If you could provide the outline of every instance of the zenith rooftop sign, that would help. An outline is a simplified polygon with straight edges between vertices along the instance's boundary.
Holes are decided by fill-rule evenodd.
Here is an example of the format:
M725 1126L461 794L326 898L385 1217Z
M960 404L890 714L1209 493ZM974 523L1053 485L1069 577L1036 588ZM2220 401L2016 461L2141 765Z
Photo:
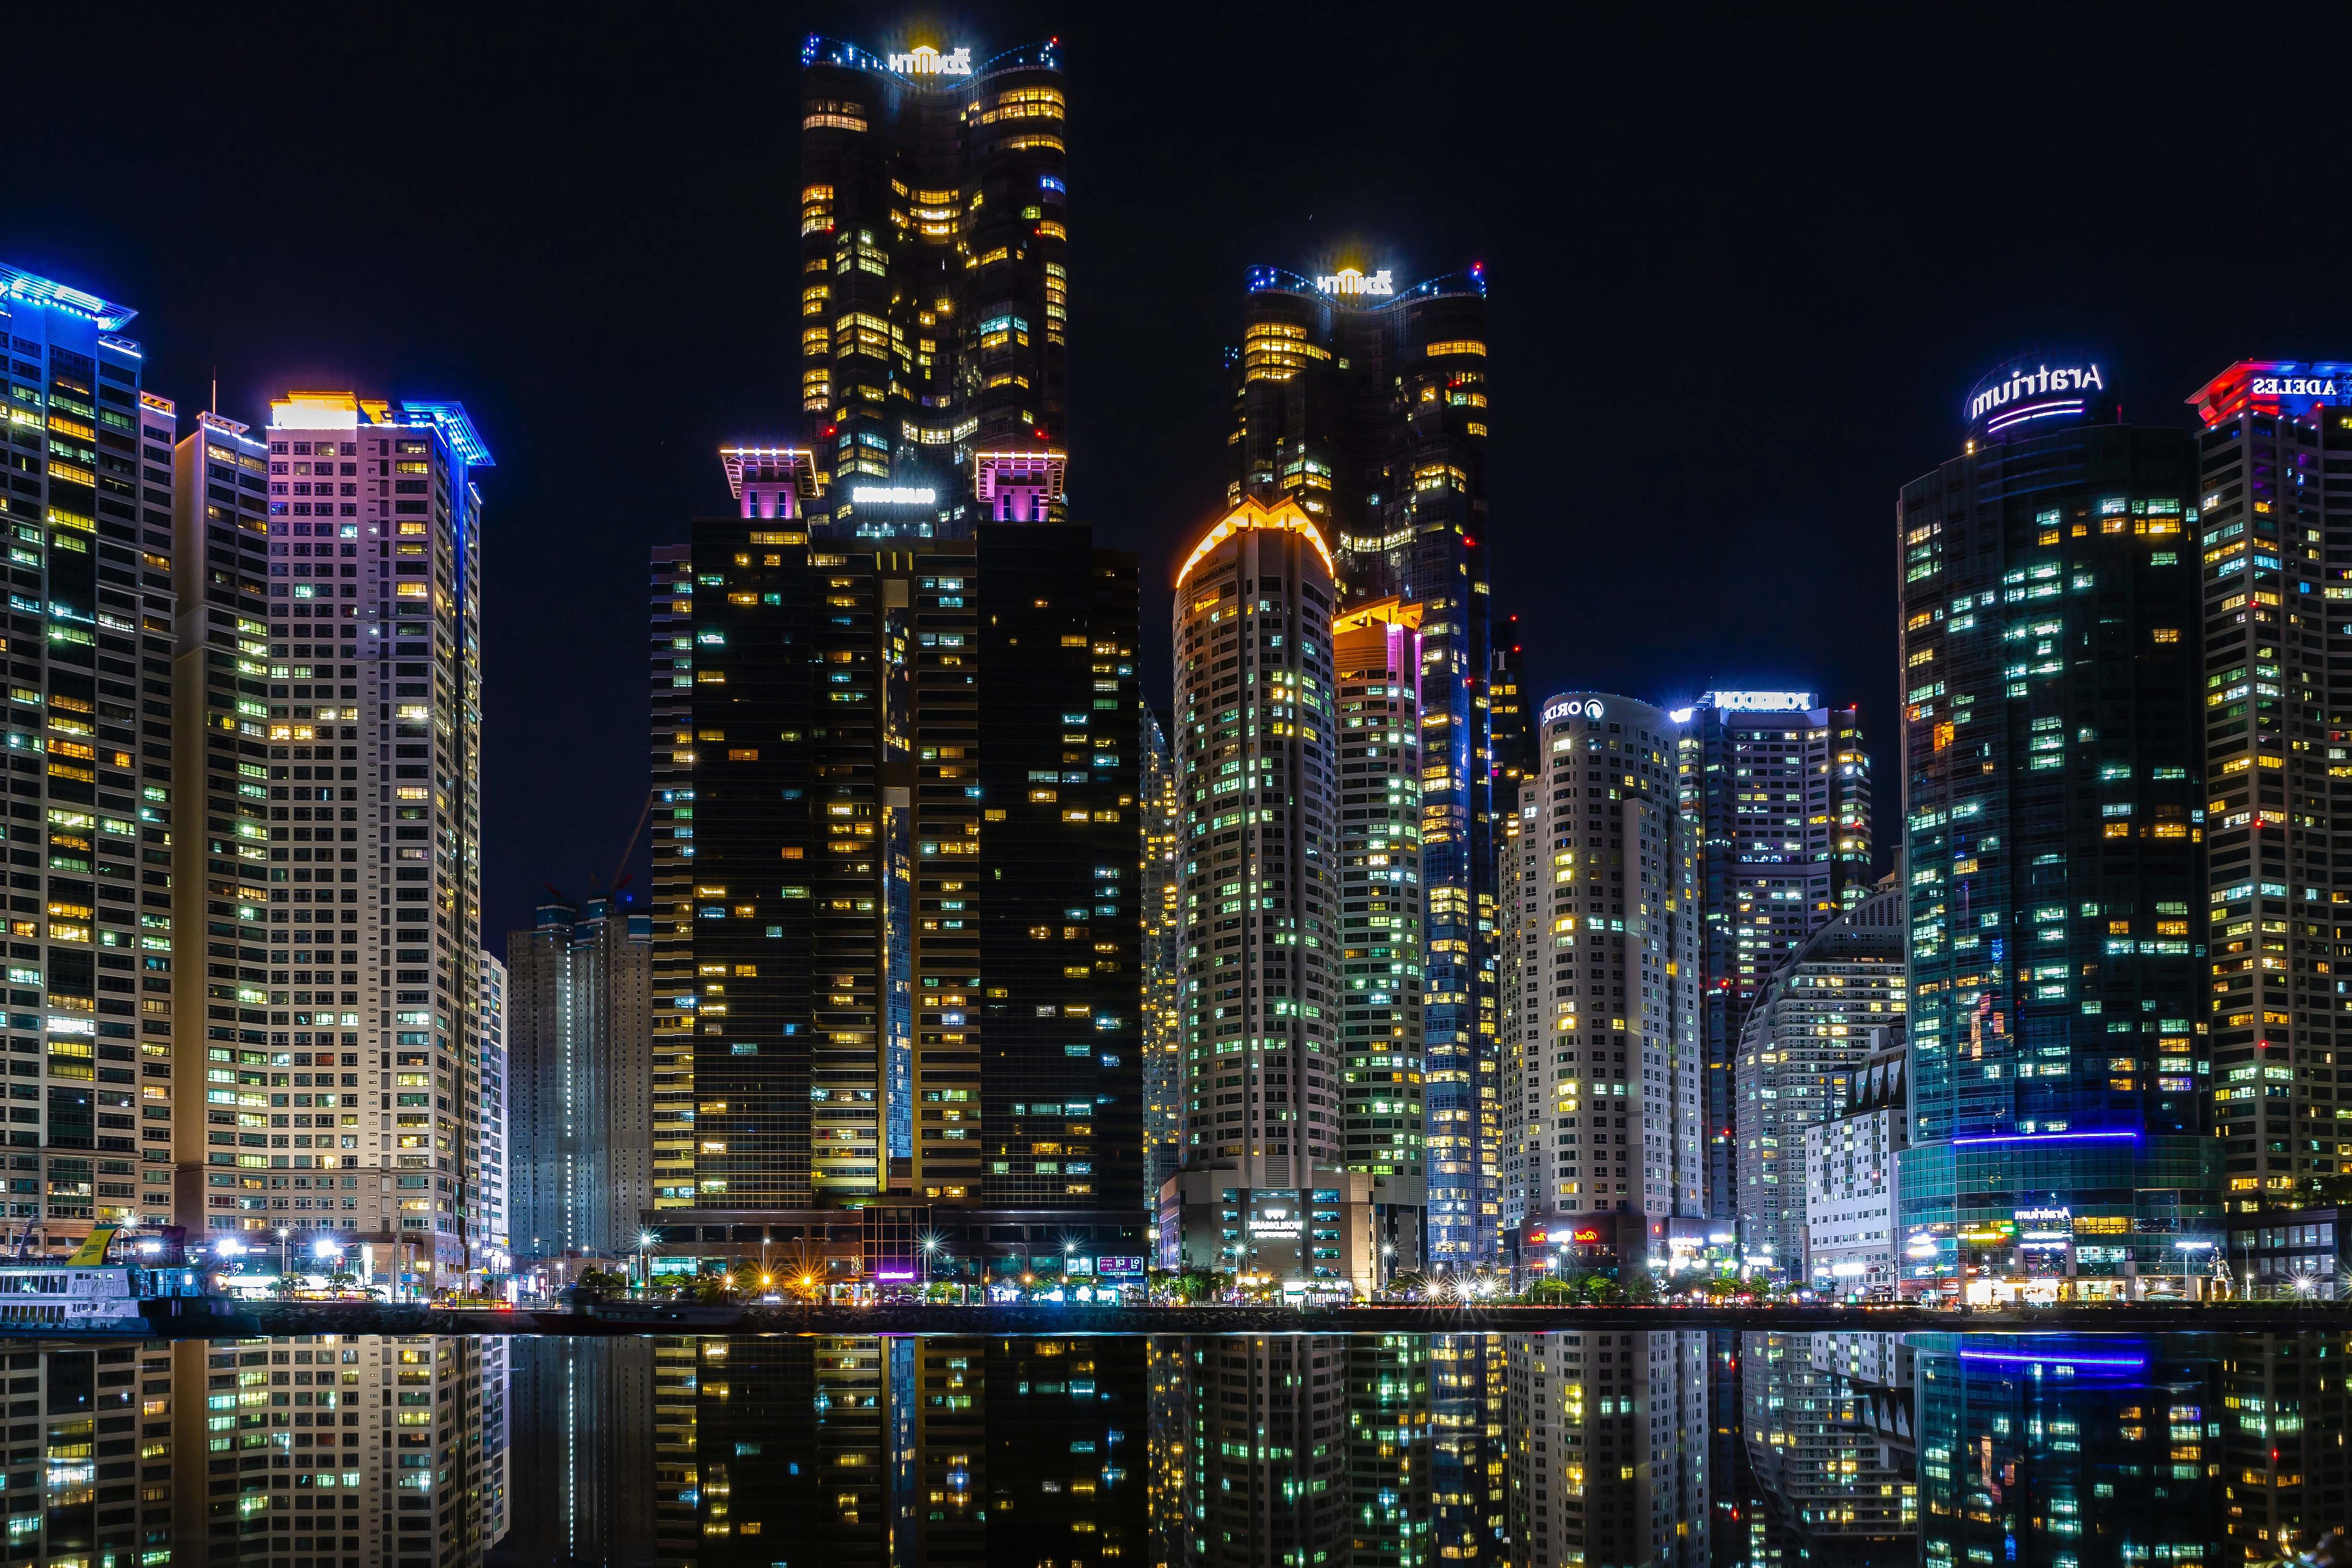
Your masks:
M1391 296L1394 292L1391 272L1385 268L1369 275L1354 268L1343 268L1335 274L1318 276L1314 281L1318 289L1328 294L1377 296Z
M960 47L945 54L929 46L919 46L908 52L888 54L887 58L888 68L895 72L911 75L971 76L972 69L970 47Z
M2067 366L2055 369L2043 365L2033 371L2014 370L2005 381L1983 388L1973 396L1967 415L1972 421L1984 417L2007 405L2023 399L2074 392L2105 391L2101 370L2095 362L2082 366Z

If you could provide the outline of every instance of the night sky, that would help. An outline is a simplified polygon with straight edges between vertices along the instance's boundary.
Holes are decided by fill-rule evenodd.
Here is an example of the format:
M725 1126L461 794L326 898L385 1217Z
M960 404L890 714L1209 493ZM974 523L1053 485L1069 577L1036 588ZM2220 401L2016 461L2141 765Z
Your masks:
M149 8L106 22L11 23L0 258L137 308L153 388L197 410L216 371L221 413L262 423L271 394L299 385L464 401L499 460L485 475L485 944L498 951L550 883L579 894L612 873L646 790L646 548L728 504L715 447L795 433L797 52L813 28L881 49L922 41L994 49L1059 35L1069 77L1073 511L1142 561L1147 689L1165 710L1169 578L1223 494L1227 392L1220 350L1237 340L1244 267L1354 262L1415 280L1483 260L1490 283L1490 527L1496 611L1523 616L1532 683L1680 701L1709 687L1804 687L1863 705L1878 761L1882 862L1900 831L1895 745L1895 492L1957 450L1962 392L2014 351L2095 357L2132 420L2185 421L2184 397L2236 358L2352 358L2344 128L2325 111L2347 63L2345 8L1952 12L1654 7L1084 6L544 10L528 26L494 7Z

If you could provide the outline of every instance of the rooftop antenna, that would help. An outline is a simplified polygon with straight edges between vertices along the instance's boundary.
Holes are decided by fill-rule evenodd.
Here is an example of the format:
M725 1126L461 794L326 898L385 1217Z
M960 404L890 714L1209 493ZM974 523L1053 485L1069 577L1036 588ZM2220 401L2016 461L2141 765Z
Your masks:
M217 414L217 368L215 364L212 369L212 376L210 385L210 394L207 412Z

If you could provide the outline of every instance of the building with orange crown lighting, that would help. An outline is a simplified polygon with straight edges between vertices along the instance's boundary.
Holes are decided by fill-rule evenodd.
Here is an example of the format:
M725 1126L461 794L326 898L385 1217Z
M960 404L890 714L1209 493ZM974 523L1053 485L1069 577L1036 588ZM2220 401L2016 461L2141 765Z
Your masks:
M1340 1031L1347 1005L1340 785L1341 721L1335 674L1334 563L1321 533L1296 504L1245 502L1212 528L1178 572L1174 623L1176 685L1170 740L1179 774L1182 941L1180 1167L1158 1196L1162 1266L1218 1269L1300 1292L1361 1291L1421 1254L1421 1185L1404 1171L1349 1170L1348 1058ZM1358 615L1359 632L1411 630L1403 614L1385 622ZM1401 1126L1397 1147L1419 1155L1418 1130ZM1403 1092L1381 1101L1404 1123ZM1401 799L1398 828L1418 810ZM1418 1056L1404 1071L1417 1090Z

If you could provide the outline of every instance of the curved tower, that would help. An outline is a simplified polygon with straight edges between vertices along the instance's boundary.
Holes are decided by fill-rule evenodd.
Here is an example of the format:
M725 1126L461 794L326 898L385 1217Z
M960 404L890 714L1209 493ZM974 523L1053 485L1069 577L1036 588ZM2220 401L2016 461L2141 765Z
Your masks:
M1066 448L1066 165L1064 78L1054 42L1014 47L976 63L968 48L918 47L885 56L814 35L803 46L799 391L804 437L822 490L808 510L816 533L874 538L964 537L977 520L1042 521L1058 517Z
M1516 1030L1504 1049L1514 1068L1505 1112L1512 1178L1507 1220L1522 1228L1522 1256L1561 1220L1631 1261L1664 1249L1665 1218L1703 1213L1704 1178L1698 1095L1702 1052L1696 1020L1696 830L1676 800L1680 726L1666 710L1611 694L1571 693L1549 699L1538 713L1538 770L1524 796L1504 898L1512 910L1503 973Z
M1297 507L1244 505L1211 529L1179 575L1174 614L1177 658L1173 749L1179 768L1185 975L1181 1003L1186 1113L1181 1163L1233 1170L1250 1187L1305 1186L1310 1168L1336 1164L1340 1062L1334 1025L1338 1022L1339 847L1330 626L1334 589L1328 547Z
M2189 1240L2214 1239L2219 1149L2210 1134L2208 1009L2215 978L2199 938L2207 930L2205 750L2233 674L2217 671L2210 700L2198 684L2205 591L2197 548L2204 490L2195 437L2177 428L2126 425L2095 361L2008 362L1980 382L1965 407L1962 451L1900 490L1905 854L1908 917L1911 1145L1901 1161L1896 1242L1905 1294L1990 1296L2021 1277L2033 1296L2136 1296L2162 1276L2190 1285ZM2215 563L2219 611L2277 626L2278 591L2237 584ZM2262 910L2285 926L2293 882L2281 871Z
M1409 615L1348 625L1334 613L1333 559L1319 530L1297 506L1244 503L1208 532L1178 573L1173 620L1176 678L1171 750L1177 766L1181 924L1180 1169L1159 1192L1160 1258L1164 1267L1210 1267L1308 1291L1362 1291L1423 1258L1421 1183L1413 1177L1411 1067L1391 1070L1391 1051L1360 1058L1381 1063L1384 1092L1375 1098L1342 1046L1351 1021L1390 1029L1410 1015L1409 963L1396 957L1398 988L1351 1003L1345 958L1359 953L1341 914L1351 896L1343 852L1360 850L1359 890L1371 901L1373 836L1367 829L1343 838L1339 758L1351 753L1343 719L1368 720L1371 668L1380 666L1384 738L1392 655L1410 652ZM1399 789L1394 823L1385 821L1377 854L1408 877L1379 883L1386 931L1394 932L1411 891L1406 796ZM1345 676L1333 643L1340 636L1356 644ZM1343 715L1339 693L1351 688L1359 701ZM1370 650L1388 629L1395 648Z

